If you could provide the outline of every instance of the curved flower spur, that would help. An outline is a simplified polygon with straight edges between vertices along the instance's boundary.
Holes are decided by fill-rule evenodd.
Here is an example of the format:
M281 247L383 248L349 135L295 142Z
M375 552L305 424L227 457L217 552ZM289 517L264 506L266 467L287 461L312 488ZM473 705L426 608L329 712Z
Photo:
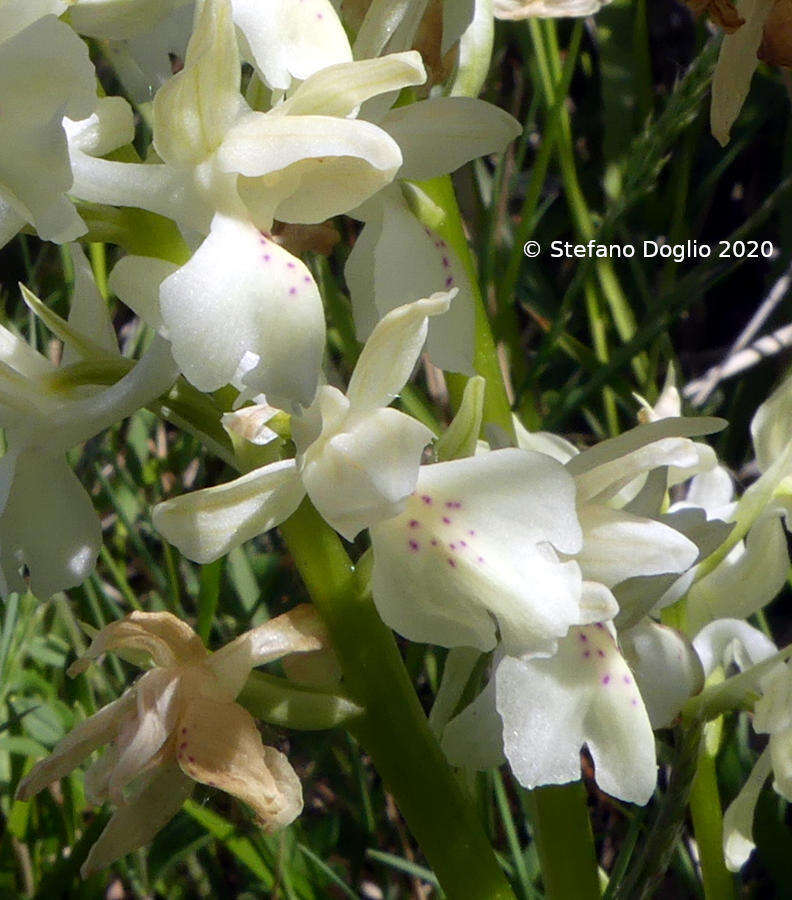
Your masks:
M54 781L63 777L104 744L109 748L88 768L85 778L88 799L98 804L110 799L117 809L81 867L83 878L147 843L173 817L192 792L194 782L220 788L252 807L262 828L272 831L287 826L302 810L301 784L284 754L263 744L253 717L235 701L252 669L290 654L316 652L324 647L323 629L312 607L304 604L245 633L214 653L208 651L190 627L169 612L134 612L98 631L86 653L68 671L73 677L107 652L114 652L139 665L145 661L154 664L122 696L82 722L57 745L50 756L37 763L18 788L17 799L28 800Z

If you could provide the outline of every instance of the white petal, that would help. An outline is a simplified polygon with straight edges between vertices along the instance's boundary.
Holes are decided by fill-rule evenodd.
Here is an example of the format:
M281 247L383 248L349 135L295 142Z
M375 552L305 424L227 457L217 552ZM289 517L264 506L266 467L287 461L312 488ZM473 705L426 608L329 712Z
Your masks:
M476 770L484 770L501 765L504 761L503 721L496 707L495 678L492 678L478 697L453 719L449 722L444 731L441 745L452 765L467 767Z
M362 529L399 514L404 508L406 498L415 490L423 450L432 437L431 431L420 422L396 410L385 408L350 416L341 429L326 439L324 435L298 459L303 484L317 511L347 540L353 540Z
M438 293L399 307L386 314L377 325L363 348L349 383L347 394L354 411L363 411L390 404L409 379L416 365L427 335L429 318L446 313L456 292Z
M449 650L444 661L441 680L428 717L430 727L435 735L439 738L459 705L466 687L477 665L482 658L482 654L477 649L466 647L459 647Z
M655 520L632 515L622 510L616 510L602 504L586 503L578 505L578 513L584 536L583 549L576 557L585 578L613 587L629 577L683 572L697 561L699 551L694 543L674 529Z
M759 758L739 794L725 812L723 822L724 843L723 847L727 868L734 872L738 871L747 860L755 847L753 839L753 821L756 805L763 786L770 773L771 763L769 751L765 750Z
M223 171L240 173L238 192L258 223L267 228L273 218L304 224L320 223L333 216L355 208L391 181L398 170L402 160L398 145L382 130L368 122L319 115L279 116L253 112L243 117L228 133L218 153L218 161Z
M620 641L623 653L633 672L653 728L663 728L671 725L688 698L699 692L704 687L704 671L701 663L689 640L685 636L671 628L656 623L647 618L636 626L620 632Z
M286 519L297 507L305 493L293 460L284 460L254 471L233 481L195 492L158 504L153 511L153 521L157 530L187 557L201 563L207 563L224 555L234 547L268 530Z
M93 272L80 244L70 244L69 249L74 271L74 286L68 321L69 325L91 339L111 357L119 355L118 345L107 303L99 292L93 276ZM62 366L79 360L82 356L77 348L66 342L63 349Z
M75 4L72 0L70 19L72 26L78 33L92 37L114 40L126 40L154 27L176 6L188 2L188 0L79 0Z
M721 510L725 510L732 502L734 497L734 485L731 475L725 467L719 465L708 471L698 474L691 481L686 494L686 502L701 507L711 516L726 518L719 514Z
M134 138L134 114L128 102L124 98L112 96L99 98L94 112L88 118L78 121L65 118L63 123L70 149L75 149L92 156L103 156L120 147L131 142Z
M159 293L162 282L180 268L177 264L151 257L133 256L125 256L114 267L109 278L109 289L128 307L153 329L161 334L166 332L160 309Z
M526 787L569 782L580 778L580 749L586 743L593 758L597 783L604 791L629 802L644 804L652 797L656 781L656 768L654 738L647 714L629 668L619 653L609 632L603 627L588 626L572 629L567 637L559 641L557 654L551 658L523 661L507 657L500 664L496 672L497 709L503 719L505 752L515 776Z
M786 378L758 408L751 422L751 433L757 463L761 472L765 472L781 454L792 438L792 379Z
M72 196L91 202L144 209L176 220L181 224L196 230L207 231L214 211L198 198L187 181L185 170L161 164L127 163L92 157L74 148L71 153L71 163L74 182L70 190Z
M368 59L334 65L319 70L291 93L286 101L272 110L271 115L301 115L312 114L341 117L354 116L361 103L380 94L424 83L426 75L420 55L415 50L402 53L390 54L380 58Z
M616 437L604 441L574 457L567 465L568 470L575 475L579 496L583 501L606 492L611 496L637 477L659 466L671 466L688 471L688 476L696 474L701 462L700 454L692 441L683 439L720 431L725 425L724 420L710 417L668 418L638 426Z
M65 10L68 4L66 0L4 0L0 10L0 43L4 42L39 19L47 15L60 16Z
M0 565L8 589L22 591L26 588L19 571L24 564L29 570L30 590L43 601L55 592L80 585L92 570L101 546L101 526L88 494L61 455L28 449L20 455L9 451L0 462L0 483L11 481L10 491L0 514Z
M52 453L63 451L97 434L106 428L122 420L168 391L176 379L178 372L167 343L159 337L155 337L144 355L124 377L110 387L86 398L62 404L38 430L38 434L29 440L43 442Z
M514 422L519 448L544 453L565 464L580 452L573 444L560 436L549 432L529 432L515 416Z
M765 22L775 0L737 0L737 11L745 20L744 24L732 34L724 35L712 82L711 129L714 136L724 146L728 143L732 126L737 117L748 94L752 77L758 65L757 55L761 41Z
M438 97L390 110L379 124L399 143L404 160L399 176L407 179L424 180L455 171L469 161L489 154L502 152L510 141L521 133L522 128L514 117L497 107L484 101L466 97Z
M304 264L250 225L218 214L212 222L211 232L187 264L163 281L160 289L161 311L173 348L174 356L186 378L202 391L215 390L238 379L257 393L264 393L273 404L287 409L290 403L311 404L316 390L325 337L324 314L317 286Z
M776 654L778 649L771 639L762 632L740 619L724 618L711 622L696 635L693 645L701 661L707 678L719 667L727 667L733 662L737 662L741 669L754 665Z
M347 261L345 275L350 289L357 332L360 338L366 338L378 319L407 302L457 287L459 292L448 313L431 323L426 348L433 363L446 370L471 374L475 341L474 300L469 280L461 262L445 241L418 221L399 194L389 191L373 209Z
M580 546L580 531L575 515L572 485L562 466L547 457L509 448L480 456L422 467L417 486L401 515L371 528L374 559L373 582L374 600L384 621L409 639L449 646L470 646L489 651L496 641L495 619L500 627L502 640L518 652L552 649L553 641L580 619L581 577L576 563L560 563L551 546L574 551Z
M3 138L0 142L0 181L23 206L42 240L71 241L86 230L66 195L72 183L65 132L61 123L64 114L77 119L90 116L95 104L94 69L89 60L87 47L68 26L51 16L39 20L0 45L0 81L3 85Z
M272 89L287 90L293 79L303 81L320 69L352 60L352 52L343 27L333 6L328 0L303 0L299 4L283 0L269 0L265 7L257 0L233 0L234 21L246 39L256 67L265 83Z
M130 802L119 807L92 848L81 870L81 877L85 879L125 855L150 842L154 836L175 815L192 792L193 783L174 762L154 769L138 793Z
M711 572L695 583L688 594L687 609L690 626L694 631L713 619L724 618L747 618L772 600L785 584L790 564L785 533L780 521L775 515L766 515L759 518L748 533L744 547L739 545Z
M206 0L197 10L194 32L188 45L184 68L160 88L153 102L153 142L159 156L171 164L192 165L205 160L221 143L226 132L238 115L243 101L239 92L240 76L239 59L236 36L231 16L230 0Z

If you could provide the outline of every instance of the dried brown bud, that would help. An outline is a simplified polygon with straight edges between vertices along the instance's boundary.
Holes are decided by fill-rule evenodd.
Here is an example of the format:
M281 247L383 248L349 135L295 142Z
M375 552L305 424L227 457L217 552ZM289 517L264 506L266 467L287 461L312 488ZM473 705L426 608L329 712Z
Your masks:
M697 15L705 14L727 34L733 33L743 25L745 21L740 15L731 0L686 0L688 7Z
M758 52L759 59L769 64L792 68L792 0L776 0L765 23L762 39Z

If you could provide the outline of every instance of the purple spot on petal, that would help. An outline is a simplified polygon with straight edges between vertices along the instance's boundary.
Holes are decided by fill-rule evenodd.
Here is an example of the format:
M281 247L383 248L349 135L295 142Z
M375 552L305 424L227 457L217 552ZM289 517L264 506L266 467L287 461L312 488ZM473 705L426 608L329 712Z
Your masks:
M583 641L581 642L586 642L588 639L587 635L586 635L582 633L580 634L579 635L579 640Z
M481 556L480 555L477 559L477 562L480 563L480 564L485 562L484 558Z
M427 495L422 495L421 499L423 503L427 505L431 505L433 501L432 500L431 496Z
M460 545L463 547L467 547L467 542L463 540L460 540Z
M287 264L287 268L292 269L296 268L295 267L295 263L293 262L288 262Z
M414 529L420 527L420 522L415 519L411 519L409 523L409 527Z
M447 524L451 524L451 520L449 517L445 516L442 519L443 523Z
M408 545L412 551L417 552L420 548L420 546L418 542L414 540L409 540Z
M445 282L445 286L448 287L452 286L454 282L453 277L449 276L450 277L447 277Z
M294 287L291 287L289 290L289 294L292 295L296 295L297 291L298 290Z
M433 545L435 548L438 544L438 543L437 539L432 539L430 542L432 547Z
M469 530L468 532L469 536L475 536L475 531L473 530Z
M449 564L452 568L456 568L457 564L455 560L451 558L448 558L448 562Z
M603 658L605 657L605 653L602 649L598 649L597 651L597 655L601 658Z
M449 545L449 549L453 551L456 551L456 544L454 543L450 543Z
M610 683L611 677L610 675L604 675L602 679L602 685L606 685Z
M304 283L310 283L312 279L311 278L309 275L305 275L303 278Z
M590 656L590 652L591 651L588 650L584 651L583 656L585 658L589 658Z
M626 674L623 678L623 682L628 685L632 683L632 679L627 675Z

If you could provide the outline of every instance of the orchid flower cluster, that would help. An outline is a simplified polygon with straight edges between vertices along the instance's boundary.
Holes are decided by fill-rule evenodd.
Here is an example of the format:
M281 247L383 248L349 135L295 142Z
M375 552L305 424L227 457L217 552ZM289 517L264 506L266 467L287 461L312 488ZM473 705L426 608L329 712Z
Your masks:
M180 385L216 400L217 422L239 476L171 497L152 508L154 529L188 559L206 565L312 508L321 527L342 536L357 559L355 589L399 637L449 650L429 723L450 765L469 772L506 764L525 789L578 781L585 750L600 789L623 802L646 805L658 790L656 731L751 707L755 732L769 736L767 748L725 818L724 853L734 869L750 854L752 812L765 779L792 802L792 662L748 620L774 599L786 582L792 490L792 380L782 384L753 417L752 436L759 478L737 499L732 477L703 438L726 426L720 418L684 416L672 371L655 404L639 398L635 428L588 447L493 416L477 366L477 294L463 233L455 234L431 184L473 160L501 153L522 131L512 115L463 91L465 63L492 22L480 4L445 4L434 50L452 71L444 83L417 50L425 4L371 2L350 43L349 27L329 0L168 0L6 0L0 4L0 241L7 243L22 231L64 246L76 278L67 319L22 286L23 301L64 346L57 365L8 328L0 327L0 419L6 442L0 465L0 589L4 597L28 590L42 600L83 583L95 567L103 537L93 501L66 461L66 452L146 406L167 418ZM82 867L86 876L147 843L177 813L196 783L223 790L251 808L264 830L285 828L303 809L300 781L284 753L265 744L241 696L254 668L285 657L293 679L321 690L349 690L350 717L368 714L331 622L318 604L298 606L210 652L190 625L166 611L136 611L98 630L71 675L112 652L144 671L119 698L81 722L19 783L18 798L28 800L107 745L84 775L90 802L110 801L116 810ZM341 215L357 223L344 271L360 352L347 383L326 353L325 288L315 256L340 237L329 221ZM421 361L430 370L470 376L452 422L442 433L394 404ZM147 327L148 347L137 362L124 355L82 245L110 233L125 252L109 275L109 289ZM757 0L723 44L712 105L720 138L739 107L733 83L724 102L721 72L754 54L774 5ZM503 19L592 14L603 3L496 0L494 13ZM99 88L88 41L102 48L127 96L107 96ZM135 221L169 238L160 245L135 233ZM185 413L171 420L201 437L203 426ZM149 125L150 143L141 152L140 121Z

